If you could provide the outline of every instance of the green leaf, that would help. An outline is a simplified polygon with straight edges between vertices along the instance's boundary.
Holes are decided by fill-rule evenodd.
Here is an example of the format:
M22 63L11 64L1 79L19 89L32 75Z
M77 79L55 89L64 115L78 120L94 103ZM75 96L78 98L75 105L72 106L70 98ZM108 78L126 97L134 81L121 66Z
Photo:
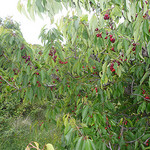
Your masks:
M77 142L75 150L82 150L83 142L83 137L80 137Z
M85 107L82 112L82 119L84 120L87 115L89 107L90 106L85 106Z
M150 42L149 40L147 47L147 50L150 58Z
M40 0L36 0L36 4L40 12L44 12L44 7L42 5L42 1Z
M96 15L94 14L91 19L89 23L89 29L93 31L92 32L93 34L95 30L98 26L98 23Z
M142 85L142 84L147 77L149 77L150 73L150 71L147 71L144 75L140 81L140 85Z
M54 149L53 145L48 143L47 145L46 143L46 146L47 150L54 150Z
M138 145L138 141L136 141L135 144L135 148L133 149L137 150Z
M148 36L149 35L149 31L148 33L149 29L149 24L147 18L145 21L144 19L143 28L144 34L145 32Z

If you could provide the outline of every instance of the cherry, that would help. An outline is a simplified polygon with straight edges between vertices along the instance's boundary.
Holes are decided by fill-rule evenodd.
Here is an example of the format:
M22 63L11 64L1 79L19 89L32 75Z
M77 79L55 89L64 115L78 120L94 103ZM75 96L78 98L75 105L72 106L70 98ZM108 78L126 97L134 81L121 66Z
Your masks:
M131 44L134 46L136 46L136 43Z
M112 47L111 50L115 52L114 47Z
M97 68L93 66L93 69Z
M146 94L144 93L147 91L143 90L142 94Z
M39 81L35 82L38 83L39 83Z
M115 42L115 38L110 38L110 40L113 44Z
M96 36L102 38L101 34L96 34Z
M116 69L112 69L112 72L116 71L114 70Z
M132 49L132 51L135 51L136 49L135 45Z
M109 19L109 15L107 14L104 15L104 20L108 20Z
M105 39L109 38L107 37L106 35Z
M149 99L150 99L150 97L147 96L144 98Z
M36 74L39 75L38 71Z
M145 1L146 4L148 4L148 1Z
M108 17L110 15L106 14L105 13L105 17Z
M109 35L110 38L114 37L112 36L114 35Z
M85 68L83 65L82 68Z
M52 82L55 83L55 81Z
M96 28L95 31L98 31L98 28Z
M150 144L146 143L146 147L147 146Z
M0 76L0 79L2 79L2 76Z

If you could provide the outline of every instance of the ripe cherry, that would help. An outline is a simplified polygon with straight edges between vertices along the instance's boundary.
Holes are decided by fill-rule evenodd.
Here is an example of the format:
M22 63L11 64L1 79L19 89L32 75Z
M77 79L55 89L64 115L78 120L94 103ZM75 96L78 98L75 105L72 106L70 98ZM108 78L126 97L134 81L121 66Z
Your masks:
M95 31L98 31L98 28L96 28Z
M113 44L115 42L115 38L110 38L110 40Z

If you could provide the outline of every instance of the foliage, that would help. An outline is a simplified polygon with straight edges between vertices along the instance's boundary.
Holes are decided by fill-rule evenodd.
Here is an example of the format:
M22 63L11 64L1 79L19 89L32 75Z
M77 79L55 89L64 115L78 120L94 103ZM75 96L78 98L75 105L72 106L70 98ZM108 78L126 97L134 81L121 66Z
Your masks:
M76 1L42 0L38 0L34 1L28 0L27 5L22 6L20 1L17 8L27 14L25 10L29 12L33 19L35 14L39 15L48 13L52 22L53 20L53 15L56 14L65 7L73 7L71 16L69 15L62 17L58 24L56 23L57 28L50 29L42 28L40 36L44 44L44 48L39 55L35 55L35 51L24 41L19 32L15 32L15 36L10 30L1 29L1 41L0 62L1 84L0 89L2 94L0 96L2 100L13 99L21 100L25 103L33 104L46 104L45 115L46 119L52 121L63 130L61 149L75 149L79 150L108 149L112 150L121 149L134 149L138 150L143 149L149 149L150 129L150 61L150 5L147 1L137 0L128 1L126 0L100 0L84 1L80 0ZM91 15L82 14L82 7ZM43 127L49 128L48 123ZM120 18L124 21L119 22Z

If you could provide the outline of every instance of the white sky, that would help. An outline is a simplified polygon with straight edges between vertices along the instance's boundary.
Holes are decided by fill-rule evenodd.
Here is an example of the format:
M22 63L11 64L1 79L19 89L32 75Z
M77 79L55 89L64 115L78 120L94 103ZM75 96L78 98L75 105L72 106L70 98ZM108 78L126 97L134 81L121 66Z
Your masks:
M17 9L17 2L20 0L0 0L0 17L4 19L5 17L9 16L13 16L12 20L19 22L21 26L20 27L24 37L27 42L33 44L41 44L40 40L38 38L41 29L45 24L50 25L50 22L48 18L43 20L41 18L37 17L36 17L35 21L27 19L25 15L21 14L20 13Z

